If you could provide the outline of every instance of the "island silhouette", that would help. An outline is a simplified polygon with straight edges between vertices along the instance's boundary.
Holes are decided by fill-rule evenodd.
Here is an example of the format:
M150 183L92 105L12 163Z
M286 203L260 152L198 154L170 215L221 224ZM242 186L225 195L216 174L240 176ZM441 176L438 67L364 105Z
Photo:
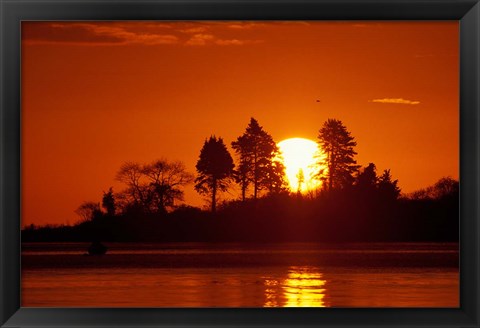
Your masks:
M252 117L243 134L230 143L235 154L230 154L223 138L212 135L206 138L199 152L195 175L187 171L183 163L162 158L149 163L125 162L118 170L116 179L126 187L117 192L110 187L98 201L85 201L75 211L82 219L74 225L28 225L21 230L23 242L167 242L242 242L251 243L274 242L372 242L429 241L450 242L458 241L459 221L459 182L449 177L442 177L435 184L409 194L403 194L389 169L379 173L374 162L361 167L356 161L356 140L339 119L328 119L319 130L317 142L321 151L313 178L318 181L318 188L304 193L299 191L306 178L301 169L297 175L298 190L293 190L287 181L281 152L274 138ZM207 206L203 209L183 203L184 187L193 183L196 191L208 199ZM235 185L241 192L239 199L218 202L218 194L229 191Z

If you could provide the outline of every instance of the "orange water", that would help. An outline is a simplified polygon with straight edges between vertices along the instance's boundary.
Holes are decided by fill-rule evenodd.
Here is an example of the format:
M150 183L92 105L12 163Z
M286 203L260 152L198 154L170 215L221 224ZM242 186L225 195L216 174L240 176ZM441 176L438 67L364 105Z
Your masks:
M238 245L207 245L201 244L143 245L112 244L108 254L103 257L82 256L84 244L50 244L46 245L25 245L22 255L22 306L121 307L309 307L459 307L458 244L369 244L328 247L324 245L294 244L243 247Z

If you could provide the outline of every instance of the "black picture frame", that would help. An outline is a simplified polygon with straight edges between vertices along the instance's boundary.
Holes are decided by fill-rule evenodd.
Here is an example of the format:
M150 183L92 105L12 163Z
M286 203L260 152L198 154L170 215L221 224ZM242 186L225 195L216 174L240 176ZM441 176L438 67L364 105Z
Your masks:
M0 327L143 327L150 326L171 327L219 326L242 327L279 326L326 326L465 327L479 327L480 292L479 251L479 209L480 168L479 117L480 5L477 0L224 0L110 0L0 0L1 46L0 177ZM316 309L312 308L266 309L249 308L237 309L150 308L21 308L20 303L20 232L21 130L20 126L21 106L21 69L20 24L26 20L166 20L407 20L457 20L460 24L460 234L460 308L411 308L352 308L344 309L338 308Z

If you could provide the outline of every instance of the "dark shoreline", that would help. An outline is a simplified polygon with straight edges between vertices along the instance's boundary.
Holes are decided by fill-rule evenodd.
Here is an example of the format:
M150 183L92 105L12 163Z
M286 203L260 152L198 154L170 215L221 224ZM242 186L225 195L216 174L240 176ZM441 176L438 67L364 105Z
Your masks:
M25 244L26 248L22 253L22 269L77 268L186 268L191 267L204 268L245 267L276 266L315 266L319 267L378 268L392 267L405 268L444 268L459 269L459 249L457 243L394 243L390 244L378 243L346 244L342 246L324 247L327 245L311 244L276 244L264 245L232 244L183 244L140 244L135 250L134 244L108 244L110 252L102 256L84 256L81 251L86 244L77 244L66 253L62 253L61 247L69 244L54 244L59 248L41 253L37 253L46 247L36 244Z

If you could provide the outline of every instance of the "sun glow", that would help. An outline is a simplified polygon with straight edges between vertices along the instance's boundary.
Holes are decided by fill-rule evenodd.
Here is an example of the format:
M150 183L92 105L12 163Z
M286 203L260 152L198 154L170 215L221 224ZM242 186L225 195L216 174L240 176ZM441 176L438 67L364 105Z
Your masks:
M276 307L280 306L287 307L325 307L329 305L325 300L327 289L327 281L322 274L316 268L307 266L299 267L293 266L289 268L287 276L284 280L272 277L266 277L264 282L265 286L265 307Z
M293 267L289 273L287 278L284 282L284 293L287 301L286 302L285 307L325 307L325 301L324 301L326 289L325 288L326 282L321 273L315 272L310 272L301 267L299 268Z
M317 162L320 151L317 143L311 140L302 138L292 138L281 141L277 144L280 149L283 157L287 179L291 190L296 192L299 191L303 193L309 191L317 189L321 184L319 180L314 178L315 174L317 174L320 168Z

